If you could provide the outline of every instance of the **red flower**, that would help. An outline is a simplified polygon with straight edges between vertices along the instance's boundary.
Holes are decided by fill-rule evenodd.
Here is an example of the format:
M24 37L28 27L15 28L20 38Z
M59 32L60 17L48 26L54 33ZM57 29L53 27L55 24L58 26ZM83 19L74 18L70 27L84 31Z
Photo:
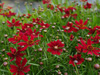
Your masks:
M17 61L19 61L23 59L21 57L26 54L24 53L19 53L21 52L18 46L18 51L15 50L17 49L15 49L11 47L10 46L11 53L9 52L6 54L8 55L13 59L9 60L12 61L16 58Z
M14 44L15 44L21 40L21 35L17 35L16 37L16 34L13 38L9 38L8 41L13 43Z
M27 28L24 26L22 26L21 29L17 29L18 33L17 31L17 34L21 34L22 36L25 35L26 35L27 37L29 28Z
M86 29L88 27L84 26L87 24L88 20L86 20L83 24L83 22L82 18L79 22L77 21L74 22L78 25L74 25L78 28L81 29Z
M96 27L92 28L88 28L89 32L88 34L94 34L96 30Z
M66 25L67 26L61 26L65 29L64 32L69 32L67 33L73 32L71 31L77 32L77 28L76 30L73 26L73 23L68 22Z
M96 26L98 36L100 33L100 26Z
M71 65L75 66L75 64L78 65L82 63L83 61L84 63L84 59L82 57L81 59L81 54L77 54L77 55L72 56L74 57L70 56L68 57L72 60L69 61L69 64L73 64Z
M27 59L25 57L22 61L22 65L21 62L21 60L16 60L16 62L17 66L13 65L10 65L11 70L10 68L11 73L13 73L13 75L17 75L15 74L20 75L26 75L23 73L26 73L31 70L28 68L32 65L25 66L25 65L27 61Z
M49 27L50 26L47 22L46 24L43 22L39 24L41 25L40 29L45 29Z
M24 26L26 28L32 28L33 26L33 24L31 24L25 23Z
M86 9L90 9L92 5L92 4L87 2L86 6L85 4L84 7Z
M0 3L0 9L3 8L4 4L5 3Z
M29 36L33 35L34 37L35 38L40 37L38 36L43 37L43 35L39 35L40 32L36 32L36 30L35 28L33 32L32 29L30 29L27 31Z
M47 51L52 53L53 55L58 54L56 55L60 55L63 50L62 47L64 47L64 45L61 41L57 40L58 41L51 41L51 42L47 44L50 48L49 47Z
M71 41L75 38L74 37L71 33L70 37L70 41Z
M38 40L34 41L34 36L32 34L30 40L28 40L28 37L24 35L23 35L22 39L26 42L22 42L18 43L18 45L23 46L25 46L22 48L27 49L27 47L30 47L36 44L39 44L37 43L41 40Z
M16 14L17 13L13 13L10 11L8 12L7 12L0 14L1 15L8 17L15 16Z
M16 27L21 25L20 21L15 21L14 17L12 20L12 24L11 22L7 20L8 25L9 23L8 27L12 27L16 26Z
M79 0L82 2L86 2L88 0Z
M96 44L100 43L100 36L97 35L94 37L91 36L91 39L94 41L91 41L95 44Z
M94 55L92 54L98 55L98 52L100 52L98 49L98 48L92 46L93 42L89 39L87 41L87 45L82 39L81 42L82 45L77 46L84 49L82 49L83 51L81 52L86 53L92 55Z
M47 7L48 9L49 7L52 11L54 8L55 7L51 4L48 4Z
M43 0L43 2L42 0L43 4L50 4L51 0Z

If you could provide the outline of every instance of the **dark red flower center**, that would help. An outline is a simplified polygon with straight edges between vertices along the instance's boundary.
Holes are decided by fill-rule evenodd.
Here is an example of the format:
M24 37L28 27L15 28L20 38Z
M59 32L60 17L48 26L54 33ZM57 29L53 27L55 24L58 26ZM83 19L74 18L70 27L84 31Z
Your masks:
M23 67L19 66L21 67L18 67L17 71L19 72L23 71Z
M87 47L88 50L93 50L95 48L93 46L89 45Z
M32 40L31 40L27 41L28 46L29 45L31 45L35 42Z
M84 24L80 24L79 26L80 28L84 27Z

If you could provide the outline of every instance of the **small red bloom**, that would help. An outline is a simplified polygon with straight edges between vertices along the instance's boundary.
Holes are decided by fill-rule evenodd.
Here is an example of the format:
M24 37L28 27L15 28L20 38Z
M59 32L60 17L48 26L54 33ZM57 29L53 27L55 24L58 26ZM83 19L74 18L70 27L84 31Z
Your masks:
M70 37L70 41L71 41L75 38L74 37L71 33Z
M36 30L35 28L33 32L32 29L30 29L28 30L28 34L29 36L33 35L34 37L35 38L40 37L38 36L43 37L43 35L39 35L40 32L36 32Z
M51 0L42 0L43 4L50 4L51 2Z
M17 35L16 37L16 34L13 38L9 38L8 41L13 43L14 44L15 44L21 40L21 35Z
M94 37L91 36L91 39L94 41L91 41L95 44L96 44L100 43L100 36L97 35Z
M99 34L100 36L100 26L96 26L98 36Z
M53 55L58 54L56 55L60 55L63 50L62 47L64 47L64 45L61 41L57 40L58 41L51 41L51 42L47 44L50 48L49 47L47 51L52 53Z
M26 28L32 28L33 26L33 24L31 24L25 23L24 26Z
M14 17L12 20L12 24L11 22L7 20L8 25L9 23L8 27L12 27L16 26L16 27L21 25L20 21L15 21Z
M69 61L69 64L73 64L71 65L75 66L75 64L78 65L84 62L84 60L85 59L81 58L81 54L77 54L77 55L72 56L74 57L70 56L68 57L72 60Z
M83 24L83 22L82 18L79 22L77 21L74 22L78 25L74 25L78 28L81 29L86 29L88 27L84 26L87 24L88 20L86 20Z
M68 22L66 25L67 26L61 26L65 29L64 32L69 32L67 33L73 32L71 31L77 32L77 28L76 30L73 26L73 23Z
M27 49L27 47L31 47L36 44L39 44L37 43L41 40L38 40L34 41L34 36L32 34L30 40L28 40L28 37L24 35L23 35L22 39L26 42L19 42L18 45L23 46L25 46L22 48Z
M9 60L12 61L16 58L17 61L19 61L23 59L21 58L24 54L25 56L25 53L21 53L20 49L19 48L18 46L18 51L15 50L17 49L15 49L11 47L10 46L11 53L9 52L6 54L8 55L13 59Z
M92 28L87 28L89 31L88 35L89 34L94 34L96 31L96 27Z
M42 22L42 23L39 24L41 25L40 29L45 29L49 27L50 25L47 23Z
M54 8L55 7L51 4L48 4L47 7L48 9L49 7L52 11Z
M92 4L87 2L86 6L85 4L84 7L86 9L90 9L92 5Z
M86 2L88 0L79 0L82 2Z
M20 75L26 75L23 73L26 73L31 70L28 68L32 65L25 66L25 65L27 61L27 59L25 57L22 61L22 65L21 62L21 60L16 60L16 62L17 66L13 65L10 65L10 69L11 67L10 72L14 74L12 75L17 75L15 74Z
M94 55L92 54L98 55L98 52L100 52L98 48L92 46L93 42L89 39L87 41L87 45L82 39L81 42L82 45L77 44L80 46L76 46L76 48L79 47L84 51L81 52L86 53L92 55Z
M9 17L14 16L17 14L15 13L13 13L10 11L8 12L7 12L0 14L1 15L11 18Z

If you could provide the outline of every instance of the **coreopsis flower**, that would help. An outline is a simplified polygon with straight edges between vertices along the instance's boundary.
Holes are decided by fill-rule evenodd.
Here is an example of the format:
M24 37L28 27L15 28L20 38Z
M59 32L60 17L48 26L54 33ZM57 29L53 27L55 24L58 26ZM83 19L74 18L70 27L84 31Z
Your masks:
M97 34L100 35L100 26L96 26Z
M60 55L62 53L63 49L61 49L65 46L64 45L61 41L57 40L58 41L51 41L51 42L47 44L50 48L49 47L47 51L52 53L54 56L55 54Z
M17 14L15 13L14 13L10 11L8 12L7 12L0 14L1 15L11 18L9 17L14 16Z
M100 52L98 48L92 46L93 42L89 39L87 41L87 45L82 39L81 42L82 45L77 44L80 45L78 47L82 48L83 47L82 51L83 50L82 52L85 53L92 55L94 55L92 54L98 55L98 52Z
M13 59L9 60L12 61L16 58L17 61L19 61L23 59L21 57L25 55L25 53L21 53L20 49L19 48L17 52L16 49L15 49L11 47L10 46L11 53L9 52L6 54L8 55Z
M35 23L39 24L41 20L42 19L37 18L35 20L33 17L33 23Z
M88 0L79 0L82 2L86 2Z
M41 25L40 29L45 29L49 27L50 25L47 23L42 22L42 23L39 24Z
M71 33L70 37L70 41L71 41L75 38L74 37Z
M94 37L91 36L91 39L94 41L91 41L95 44L96 44L100 43L100 36L97 35Z
M64 28L64 32L69 32L67 33L73 32L71 31L77 32L77 28L76 30L73 26L73 23L68 22L66 25L67 26L61 26Z
M72 12L75 10L77 9L71 6L69 6L68 9Z
M92 28L87 28L89 31L88 35L89 34L94 34L96 31L96 27Z
M33 35L34 37L35 38L40 37L38 36L43 37L43 35L38 34L41 32L38 31L37 33L35 28L33 32L32 29L30 29L27 31L29 36Z
M77 55L72 56L74 57L70 56L69 57L71 60L70 59L69 64L73 64L71 65L75 66L75 64L78 65L83 63L85 61L83 60L85 59L81 58L81 54L77 54Z
M81 18L79 22L77 21L75 21L76 25L75 26L79 29L86 29L88 27L84 26L87 24L88 20L86 20L83 24L83 20Z
M15 74L20 75L26 75L23 73L26 73L31 70L30 69L29 67L32 65L25 66L27 62L27 59L25 57L22 61L22 62L21 64L21 60L16 60L16 62L17 66L13 65L10 65L10 69L11 67L10 72L14 74L12 75L17 75Z
M0 3L0 9L3 8L4 4L5 3Z
M60 7L60 3L58 6L57 4L57 9L61 12L63 12L65 9L65 7Z
M28 13L27 18L29 18L33 15L29 14Z
M38 45L38 44L40 40L38 40L34 41L34 36L32 34L29 41L28 38L26 35L23 35L22 39L26 42L19 42L18 45L23 46L25 46L22 48L27 49L27 47L31 47L36 44Z
M50 4L51 2L51 0L42 0L43 4Z
M24 23L26 24L22 25L26 28L32 28L33 26L33 24Z
M15 21L14 17L12 20L12 24L11 22L7 20L8 26L8 27L12 27L16 26L17 27L21 25L20 21Z
M48 4L47 7L48 9L49 7L52 11L54 8L55 7L51 4Z
M26 35L27 37L29 28L27 28L24 26L22 26L21 29L17 29L18 33L17 31L17 34L21 34L22 36L25 35Z
M13 8L14 7L7 6L6 10L7 9L9 10Z
M83 46L82 45L78 43L78 46L75 47L77 51L77 53L82 53L83 51Z
M87 2L86 6L85 4L84 7L86 9L90 9L92 5L92 4Z
M16 37L16 34L13 38L9 38L8 41L13 43L14 44L18 43L21 39L21 35L20 34L18 35Z

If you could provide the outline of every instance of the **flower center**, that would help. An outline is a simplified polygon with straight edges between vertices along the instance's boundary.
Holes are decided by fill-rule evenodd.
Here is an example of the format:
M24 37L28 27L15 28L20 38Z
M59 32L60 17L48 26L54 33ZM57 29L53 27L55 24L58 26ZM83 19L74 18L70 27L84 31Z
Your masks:
M58 46L54 46L54 48L56 51L59 47Z
M81 23L79 27L84 27L83 23L82 25Z
M29 45L31 45L35 42L33 40L29 40L27 43Z
M74 60L74 63L78 63L78 61L76 60Z
M95 48L93 46L89 45L87 47L88 50L93 50Z
M46 26L43 26L44 29Z
M23 71L23 67L20 66L20 68L19 66L17 71L19 72Z
M68 26L64 29L69 30L71 28Z
M9 13L7 12L3 13L6 15L9 15Z

